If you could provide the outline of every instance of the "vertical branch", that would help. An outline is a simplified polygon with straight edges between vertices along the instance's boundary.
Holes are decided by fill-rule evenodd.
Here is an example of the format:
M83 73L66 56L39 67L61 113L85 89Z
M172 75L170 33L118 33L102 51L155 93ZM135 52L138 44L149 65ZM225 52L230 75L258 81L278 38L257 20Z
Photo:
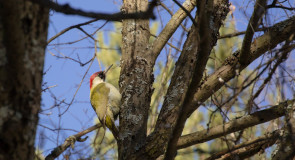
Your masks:
M171 79L171 81L159 116L157 122L154 132L148 137L147 144L143 149L136 153L135 157L147 156L151 159L155 158L164 153L167 147L167 145L172 136L173 133L175 133L176 126L179 116L183 114L183 105L186 100L185 99L188 95L192 82L197 83L192 81L195 69L199 67L203 68L203 66L198 66L197 62L201 62L201 60L206 60L201 64L206 64L208 55L199 55L199 51L201 46L200 43L209 43L204 39L200 39L200 31L201 23L199 23L201 18L206 12L202 13L198 13L197 22L197 26L193 25L187 39L185 43L181 54L176 64L175 70ZM228 11L228 1L222 0L213 4L215 5L214 16L209 17L212 18L217 18L215 23L212 19L213 24L208 21L207 26L210 24L211 29L214 29L215 32L207 32L203 34L210 36L212 35L208 33L211 33L214 35L215 41L211 41L203 51L204 54L206 53L209 54L211 50L209 46L213 47L216 42L219 28ZM174 157L173 149L171 150L172 156L167 158L169 159ZM169 144L173 144L176 139L176 144L178 137L171 143ZM180 128L180 135L183 128ZM206 36L202 37L205 38L209 38ZM223 11L217 13L219 10ZM179 134L178 130L176 134Z
M198 12L197 12L199 28L198 29L198 35L200 36L200 40L197 52L195 61L196 65L193 69L193 74L191 78L191 83L187 86L189 86L188 90L185 96L184 102L180 108L182 110L179 114L175 127L167 148L165 159L173 159L172 156L176 154L178 140L183 130L187 117L188 119L189 106L188 104L193 100L193 95L197 90L201 81L208 59L212 49L217 41L217 36L222 23L226 16L229 10L228 1L221 0L223 1L214 1L216 2L210 1L199 1L198 4ZM216 14L217 11L223 11L219 13L221 14Z
M252 39L256 29L257 29L259 25L259 21L264 13L266 9L267 0L257 0L255 4L253 13L248 24L244 39L242 44L240 60L239 60L241 65L245 65L249 63L250 61L250 49L252 41Z
M163 106L158 117L158 118L154 132L149 136L148 142L151 143L147 147L148 152L142 154L150 157L151 160L157 157L162 154L165 150L174 128L179 114L181 111L181 106L183 102L188 89L188 85L191 80L193 68L195 67L196 63L196 57L199 41L198 31L197 26L192 26L191 30L189 33L181 54L176 64L174 72L166 95L164 101ZM142 156L140 152L138 157ZM155 151L154 148L159 148Z
M120 132L118 145L119 151L119 159L125 159L130 154L136 151L141 146L145 144L147 128L147 122L149 106L152 93L153 74L153 66L152 60L147 53L150 49L148 45L150 36L149 27L149 20L133 19L129 19L127 20L123 20L122 39L122 49L121 70L119 84L122 95L122 103L120 111L120 126L119 128ZM148 6L148 0L125 0L122 8L122 12L129 13L141 12L146 10Z

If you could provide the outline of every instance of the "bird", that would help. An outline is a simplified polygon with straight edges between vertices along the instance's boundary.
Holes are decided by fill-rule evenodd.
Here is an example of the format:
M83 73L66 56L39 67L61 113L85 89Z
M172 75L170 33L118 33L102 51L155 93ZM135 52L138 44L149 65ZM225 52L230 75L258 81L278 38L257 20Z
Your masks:
M116 127L115 122L116 119L119 114L120 110L121 99L121 95L118 89L111 84L106 82L105 81L106 75L109 70L112 66L112 64L109 68L104 71L100 71L93 74L90 78L90 100L92 107L96 113L104 129L106 129L105 127L109 128L116 140L118 140L119 134L118 128Z

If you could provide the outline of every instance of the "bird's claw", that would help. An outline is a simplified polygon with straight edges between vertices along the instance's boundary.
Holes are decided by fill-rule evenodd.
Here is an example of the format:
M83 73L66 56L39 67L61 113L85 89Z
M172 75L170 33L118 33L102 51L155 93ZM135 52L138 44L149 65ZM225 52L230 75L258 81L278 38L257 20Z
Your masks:
M83 142L87 140L88 138L88 136L84 137L86 138L78 137L77 140L79 142Z
M86 138L79 137L71 136L67 138L66 141L68 141L70 144L72 149L74 149L74 145L76 141L81 142L83 142L87 140L88 136L84 137Z
M74 149L74 145L76 141L77 140L75 136L71 136L67 138L66 141L68 141L70 144L72 149Z

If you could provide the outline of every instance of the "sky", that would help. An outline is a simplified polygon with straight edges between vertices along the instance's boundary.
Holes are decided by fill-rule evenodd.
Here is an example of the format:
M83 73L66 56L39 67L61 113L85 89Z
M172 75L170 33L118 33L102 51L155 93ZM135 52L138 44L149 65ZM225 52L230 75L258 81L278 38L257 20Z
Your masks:
M43 80L43 89L48 88L42 94L42 113L41 111L36 141L36 146L44 151L44 155L46 155L55 147L63 142L69 136L94 125L95 114L89 102L89 79L92 73L100 70L97 60L95 60L85 77L78 91L76 91L83 77L89 66L89 64L82 67L78 63L68 59L57 58L55 55L60 56L64 55L76 59L80 59L83 63L88 61L94 56L94 42L89 38L73 45L56 45L54 44L70 42L85 37L85 34L76 29L74 29L62 35L50 43L46 51L44 71L45 73ZM120 11L120 1L116 0L58 0L59 4L69 3L73 8L82 9L86 11L91 11L109 13L114 13ZM79 16L72 16L50 11L50 20L48 38L50 38L62 30L70 26L87 21L92 19ZM249 4L249 7L245 13L242 12L243 8L235 1L231 2L237 7L233 15L237 20L237 29L240 31L244 31L247 25L245 20L249 18L252 9ZM105 21L100 21L81 27L89 33L91 33L105 23ZM163 20L164 24L170 19L170 16L163 11L161 11L161 17L157 17L157 20ZM112 23L109 23L102 28L105 30L109 30L113 29ZM75 95L72 105L68 105L72 100ZM60 104L59 107L54 107L56 104ZM175 35L180 35L179 30ZM167 0L163 2L171 2ZM90 136L94 134L91 132Z

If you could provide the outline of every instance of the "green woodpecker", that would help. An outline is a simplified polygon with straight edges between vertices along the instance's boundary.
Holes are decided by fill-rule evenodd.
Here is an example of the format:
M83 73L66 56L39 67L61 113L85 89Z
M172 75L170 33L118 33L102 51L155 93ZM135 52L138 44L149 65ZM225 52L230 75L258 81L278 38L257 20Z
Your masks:
M118 130L114 123L119 113L121 100L121 95L118 90L118 89L113 86L112 84L105 82L106 74L111 67L111 65L106 71L102 71L94 73L90 78L90 98L91 104L97 115L103 127L107 126L111 131L116 139L118 140Z

